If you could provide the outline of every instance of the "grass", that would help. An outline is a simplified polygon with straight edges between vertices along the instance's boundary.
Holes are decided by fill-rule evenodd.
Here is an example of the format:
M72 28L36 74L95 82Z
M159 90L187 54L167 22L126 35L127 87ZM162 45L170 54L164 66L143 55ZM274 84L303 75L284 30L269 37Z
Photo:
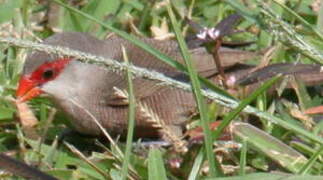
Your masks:
M128 129L126 146L124 162L123 163L122 175L122 179L126 179L128 172L128 168L130 160L132 142L133 140L133 133L135 125L135 100L133 86L132 76L130 71L128 69L127 71L127 79L128 83L129 105L129 121ZM129 61L126 52L125 48L124 47L122 48L123 52L124 59L127 64L129 64Z
M212 142L213 140L211 132L208 126L209 122L209 118L206 107L205 100L201 93L201 85L198 79L197 72L198 71L193 68L193 64L190 56L188 50L188 48L185 43L184 38L181 33L178 22L177 22L171 6L169 1L168 0L168 4L167 8L170 19L181 50L182 55L185 61L186 67L187 65L189 75L192 82L192 88L195 95L195 97L200 115L201 123L202 123L203 133L205 134L204 138L207 157L208 161L209 161L210 175L213 176L220 176L223 174L218 162L215 159L214 155L212 151Z
M68 119L58 111L50 125L46 123L52 116L53 105L45 98L34 99L30 104L40 122L33 131L43 135L44 143L39 147L40 140L31 138L15 119L16 108L11 101L23 64L23 59L29 49L20 48L0 42L0 152L10 153L17 158L29 163L37 163L40 169L61 179L118 179L127 177L131 179L184 179L197 179L218 177L222 173L223 179L238 179L245 174L247 178L283 178L283 175L273 175L270 170L295 174L289 178L299 178L298 173L305 177L322 175L322 122L318 121L307 130L305 122L291 114L292 109L298 109L302 112L306 108L322 104L323 100L315 89L298 87L296 95L290 90L285 89L282 97L259 96L274 80L261 86L259 90L247 97L240 96L239 102L231 99L224 101L229 91L222 92L216 87L198 77L190 65L190 58L182 35L186 28L182 15L190 14L193 20L204 26L215 26L221 19L234 12L240 12L245 18L236 28L246 31L226 38L224 40L242 41L255 41L252 45L242 48L251 51L260 51L271 46L276 47L271 62L285 62L321 63L323 59L320 25L318 21L322 15L309 8L312 2L307 0L290 0L282 1L270 0L265 2L255 0L247 1L171 1L171 7L163 2L152 2L147 0L122 1L118 0L76 1L68 3L57 0L49 5L42 1L25 0L9 1L2 0L0 4L0 37L13 37L35 41L39 38L44 38L52 34L54 30L87 32L102 39L108 32L113 32L130 41L169 64L190 75L199 110L202 128L206 135L204 146L192 145L185 154L173 152L171 148L152 148L142 147L140 142L131 145L133 124L129 129L127 143L117 142L117 146L102 143L93 139L80 139L70 138L69 142L58 146L56 137L61 131L62 127L68 125ZM152 36L151 27L153 26L160 29L159 35L172 34L178 39L188 69L128 34ZM217 120L223 120L219 129L214 132L208 128L209 117L214 116L205 105L202 96L208 93L221 98L216 101L219 105ZM237 147L213 146L214 136L220 136L226 127L230 127L232 135L237 143ZM251 119L262 119L261 131L241 122L248 121L257 126ZM130 67L128 73L129 92L132 97L131 76L136 74ZM250 107L256 98L264 113ZM16 178L11 174L0 174L0 179L11 179ZM236 108L228 114L222 106ZM207 91L201 89L200 83L211 89ZM161 25L165 19L169 30ZM260 58L247 63L258 64ZM241 111L252 112L253 116L241 113ZM126 153L121 156L119 148ZM43 15L50 10L49 17ZM129 115L129 120L134 118Z

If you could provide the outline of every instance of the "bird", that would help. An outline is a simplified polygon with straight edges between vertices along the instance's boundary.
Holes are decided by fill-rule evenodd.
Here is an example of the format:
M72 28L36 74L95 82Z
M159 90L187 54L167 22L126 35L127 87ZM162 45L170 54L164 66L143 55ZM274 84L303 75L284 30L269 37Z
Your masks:
M54 103L70 120L75 130L82 134L100 136L102 132L93 119L97 120L107 131L110 135L123 137L127 134L128 120L128 108L129 104L127 92L128 84L124 73L106 69L97 65L83 63L72 57L65 57L40 51L35 51L28 54L23 69L16 93L18 101L22 102L27 101L41 94L48 94ZM160 83L137 77L133 79L134 94L136 99L135 128L134 137L139 138L162 138L163 134L159 130L161 126L170 130L176 135L180 136L185 128L185 123L196 110L196 103L192 93L170 87L164 86ZM181 72L127 41L115 35L103 40L98 39L88 34L79 32L62 32L53 35L45 39L42 43L50 45L64 47L123 62L122 45L125 49L131 64L162 73L167 76L178 80L187 82L189 78ZM194 66L200 75L210 79L217 74L217 68L212 57L202 46L190 50ZM220 48L219 52L224 69L256 56L256 53L247 51L225 48ZM142 37L143 41L174 59L180 63L184 64L177 42L172 40L160 41Z
M35 51L28 54L23 69L16 93L18 102L25 102L41 94L48 94L54 103L70 120L75 130L82 134L94 136L102 136L102 131L94 121L98 121L112 137L125 137L128 125L128 111L129 101L127 91L128 85L127 78L123 72L118 72L101 67L99 65L83 63L72 57L66 57L41 51ZM192 93L164 85L158 82L137 77L133 79L134 96L136 100L135 125L134 137L139 138L161 138L165 135L161 129L167 129L177 136L181 136L189 119L196 114L196 103ZM45 39L42 43L50 45L63 47L123 62L122 46L126 49L129 60L133 65L155 71L180 81L189 82L188 76L175 68L168 65L147 52L127 41L115 35L110 36L106 39L100 40L86 33L74 32L62 32L53 35ZM323 74L321 65L284 63L269 65L255 71L256 66L243 64L246 60L259 56L259 53L221 47L219 53L223 68L226 69L227 83L234 86L239 85L247 86L250 92L259 86L261 82L278 74L289 75L294 75L302 80L308 85L313 85L323 82ZM194 66L199 74L215 83L219 83L218 71L213 58L203 47L195 47L190 50ZM173 40L162 41L146 38L140 39L178 62L184 64L177 42Z

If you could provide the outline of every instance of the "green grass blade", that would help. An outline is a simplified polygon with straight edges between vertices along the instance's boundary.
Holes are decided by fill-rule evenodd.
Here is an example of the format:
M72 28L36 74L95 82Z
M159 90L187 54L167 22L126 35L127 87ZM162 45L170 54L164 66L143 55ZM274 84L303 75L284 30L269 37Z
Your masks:
M202 166L204 154L204 150L205 149L201 148L198 154L195 159L193 166L190 172L190 174L188 178L188 180L196 180L198 176L198 174Z
M293 149L289 146L283 143L283 142L267 133L249 124L245 123L237 122L233 122L230 126L231 131L235 138L242 140L246 140L248 144L249 149L253 149L265 155L274 161L279 164L284 168L291 172L296 173L305 165L308 160L300 153Z
M206 150L207 158L209 162L210 170L210 175L214 177L222 174L221 168L220 167L215 160L212 143L213 141L210 129L209 128L209 116L207 110L207 109L204 98L201 93L201 85L198 79L197 73L193 66L186 44L182 35L174 14L170 5L170 2L168 2L167 10L170 17L171 22L183 57L187 66L190 78L192 82L192 86L195 97L197 103L198 109L200 113L200 117L204 134L205 146Z
M321 146L317 151L309 160L301 169L298 174L305 175L310 169L312 167L319 156L322 155L323 151L323 145L321 145Z
M323 33L323 2L322 4L321 2L319 11L318 16L316 28L319 30L320 30L321 33Z
M257 23L257 19L256 21L255 17L257 13L255 11L257 11L257 9L256 9L253 11L251 11L242 4L242 2L238 1L226 0L225 2L231 6L238 12L239 12L239 14L243 15L247 20L253 23Z
M230 123L236 116L238 116L241 111L249 104L253 101L260 95L268 89L276 82L280 79L281 76L276 76L271 79L267 81L260 87L248 97L241 101L237 108L236 108L227 115L224 118L220 125L219 125L214 133L214 138L216 139L220 136L222 132Z
M280 16L278 16L276 12L263 1L256 0L259 7L261 11L257 14L251 13L253 10L246 8L242 5L238 3L234 3L231 1L225 1L229 4L235 9L241 13L247 20L251 22L259 25L259 26L270 34L277 37L282 43L294 48L314 62L316 63L323 64L323 56L316 47L312 46L309 42L308 43L302 34L297 33L296 28L290 24L286 23ZM246 13L242 11L248 11Z
M148 166L149 176L149 180L165 180L167 179L166 172L162 158L162 156L161 152L157 149L153 149L155 148L151 149L150 149L148 157Z
M248 140L244 139L242 141L242 147L240 155L240 167L239 174L240 176L244 176L245 175L245 171L247 156L247 141Z
M293 16L305 26L314 32L315 35L321 39L319 40L323 40L323 35L316 29L318 28L316 28L310 24L303 18L294 11L288 7L280 1L276 0L272 0L273 2L277 4L290 14Z
M128 84L129 104L128 123L128 128L126 145L126 149L123 163L122 170L122 178L123 180L127 178L128 172L128 168L130 161L131 150L133 138L135 123L135 100L133 86L132 76L131 72L127 69L127 78ZM129 64L129 63L125 48L123 47L122 46L123 55L124 59L127 64Z

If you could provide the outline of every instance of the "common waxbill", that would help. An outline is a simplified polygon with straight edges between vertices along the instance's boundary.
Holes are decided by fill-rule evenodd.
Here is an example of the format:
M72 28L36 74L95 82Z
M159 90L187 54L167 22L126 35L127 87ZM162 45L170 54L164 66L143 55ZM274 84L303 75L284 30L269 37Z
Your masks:
M126 78L122 72L116 72L94 65L82 63L72 58L60 57L54 54L48 54L44 52L35 51L27 56L22 75L17 92L18 101L26 101L42 93L49 94L53 100L69 117L77 131L84 134L95 135L100 135L101 131L95 122L94 117L113 136L119 135L123 136L127 133L128 109L128 100L126 91L128 86ZM160 122L168 128L175 134L181 135L183 125L195 111L196 105L192 93L165 86L157 82L135 77L134 82L134 91L137 104L136 109L136 116L135 137L160 137L158 126ZM123 39L113 36L106 40L99 40L87 34L74 32L54 34L42 43L58 46L61 46L80 51L117 60L123 61L121 46L125 46L130 62L135 65L159 72L179 80L187 80L181 72L157 59L148 53ZM319 65L294 64L277 64L261 69L248 76L248 72L253 67L249 66L232 71L227 74L229 81L240 82L247 84L268 78L276 74L294 74L310 84L323 80L323 74ZM207 53L204 48L191 49L192 59L199 74L215 81L214 75L218 73L212 56ZM227 68L255 56L255 53L224 48L220 48L219 52L223 67ZM173 41L160 41L149 39L142 39L147 43L181 63L184 63L179 51L177 43ZM243 75L247 75L245 81L239 80Z
M96 118L111 135L125 135L127 131L127 125L128 101L126 91L128 86L126 78L123 73L112 72L96 65L84 64L72 58L60 57L56 55L38 51L29 54L27 57L17 92L17 97L19 101L26 101L42 93L48 94L57 106L68 115L77 131L85 134L94 135L100 135L101 131L92 118ZM134 78L134 91L137 104L136 111L136 116L135 137L159 137L160 134L156 125L156 120L160 120L176 134L180 134L184 123L194 111L196 106L195 101L191 93L169 87L166 87L156 82L139 78ZM173 78L183 80L183 74L174 68L169 66L143 50L116 36L112 36L106 40L99 40L87 34L75 32L65 32L56 34L44 40L43 43L57 46L61 46L80 51L121 61L123 61L121 46L125 47L129 60L132 64L162 73ZM195 66L200 74L205 77L211 77L218 72L211 55L210 55L202 48L191 49L191 51ZM160 41L149 39L144 39L144 41L181 63L183 63L176 41ZM220 54L223 66L228 67L254 56L254 53L222 48Z

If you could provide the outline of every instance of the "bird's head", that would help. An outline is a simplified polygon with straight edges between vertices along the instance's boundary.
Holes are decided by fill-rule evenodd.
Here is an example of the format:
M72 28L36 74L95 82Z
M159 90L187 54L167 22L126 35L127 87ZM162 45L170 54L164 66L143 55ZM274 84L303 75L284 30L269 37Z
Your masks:
M72 58L68 58L41 51L35 51L28 54L18 86L16 93L18 101L26 101L35 97L43 93L46 93L55 96L62 95L63 91L69 90L72 88L77 77L81 80L85 76L88 66L85 67L81 65ZM54 46L58 46L88 53L100 55L104 56L108 53L107 46L104 42L84 33L74 32L64 32L55 34L44 40L42 43Z
M18 90L17 88L16 94L18 101L23 102L31 99L43 93L42 86L47 83L56 79L67 65L69 64L72 59L70 58L61 58L51 61L46 61L42 64L37 67L36 69L29 73L25 74L22 75L18 85Z

